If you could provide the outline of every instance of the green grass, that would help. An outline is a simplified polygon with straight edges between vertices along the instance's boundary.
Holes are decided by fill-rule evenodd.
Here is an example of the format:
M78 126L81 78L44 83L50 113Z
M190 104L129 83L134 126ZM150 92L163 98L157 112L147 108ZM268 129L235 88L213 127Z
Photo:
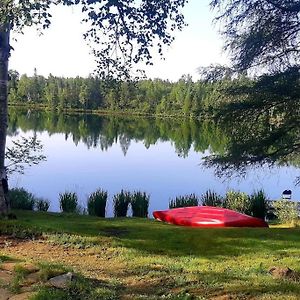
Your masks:
M300 255L300 228L239 228L203 229L188 228L164 224L153 220L136 218L100 219L96 217L25 211L16 211L17 220L0 221L0 226L12 227L17 231L18 227L24 232L43 232L48 238L49 242L81 249L91 247L100 252L103 257L109 256L111 263L124 265L126 270L126 277L131 277L141 284L145 285L144 289L130 287L131 291L135 296L131 299L158 299L162 297L168 299L209 299L214 296L221 295L230 295L239 299L300 299L300 283L281 279L273 279L267 270L273 266L287 266L296 271L300 271L299 259ZM123 281L123 277L116 277L112 280Z

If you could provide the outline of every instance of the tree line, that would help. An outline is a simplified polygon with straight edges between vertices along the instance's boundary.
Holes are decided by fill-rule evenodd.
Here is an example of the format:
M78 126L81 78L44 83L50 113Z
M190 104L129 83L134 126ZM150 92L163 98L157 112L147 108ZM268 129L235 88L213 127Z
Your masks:
M200 81L194 82L189 75L184 75L176 82L171 82L167 80L153 79L134 81L105 81L96 76L69 78L57 77L50 74L47 78L40 75L35 71L34 75L30 77L26 75L19 76L18 72L14 71L10 71L9 92L9 104L35 104L47 106L48 108L61 110L70 109L94 110L133 111L145 114L180 115L189 116L199 116L205 111L213 108L216 104L217 83Z

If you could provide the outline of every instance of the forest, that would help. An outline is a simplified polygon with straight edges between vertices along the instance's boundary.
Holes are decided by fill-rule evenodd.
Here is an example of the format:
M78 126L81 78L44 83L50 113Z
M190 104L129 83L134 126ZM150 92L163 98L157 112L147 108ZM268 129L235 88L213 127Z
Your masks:
M47 78L37 74L35 69L34 76L30 77L24 74L20 76L17 71L10 71L9 92L9 104L35 104L44 106L61 111L66 109L93 110L125 111L151 115L155 114L168 115L192 116L196 117L203 114L205 111L213 109L216 105L218 89L220 83L206 82L202 80L194 82L190 75L184 75L176 82L171 82L167 80L155 79L151 79L135 81L111 81L102 80L96 76L69 78L57 77L50 74Z

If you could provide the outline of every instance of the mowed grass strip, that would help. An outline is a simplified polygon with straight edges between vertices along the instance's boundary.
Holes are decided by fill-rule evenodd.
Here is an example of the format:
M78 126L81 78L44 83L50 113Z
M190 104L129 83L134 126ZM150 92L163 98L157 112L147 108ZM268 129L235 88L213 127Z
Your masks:
M0 222L2 231L25 230L32 232L42 232L51 243L60 244L77 249L92 247L96 253L110 259L112 264L122 266L122 269L112 280L121 282L124 288L120 289L116 298L129 299L218 299L218 297L232 297L232 299L300 299L300 286L299 282L282 278L276 279L271 276L268 271L272 266L287 267L300 272L300 230L296 228L229 228L211 229L189 228L170 225L147 219L131 218L124 218L106 219L94 217L51 213L16 211L17 220L5 221Z

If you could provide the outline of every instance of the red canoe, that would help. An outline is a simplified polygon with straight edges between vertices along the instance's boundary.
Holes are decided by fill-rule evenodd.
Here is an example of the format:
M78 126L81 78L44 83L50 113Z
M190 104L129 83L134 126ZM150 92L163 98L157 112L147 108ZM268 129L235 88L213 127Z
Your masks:
M154 218L158 220L177 225L196 227L268 227L267 223L261 219L253 217L227 209L217 207L205 206L196 206L192 207L177 208L161 211L154 211L153 214Z

